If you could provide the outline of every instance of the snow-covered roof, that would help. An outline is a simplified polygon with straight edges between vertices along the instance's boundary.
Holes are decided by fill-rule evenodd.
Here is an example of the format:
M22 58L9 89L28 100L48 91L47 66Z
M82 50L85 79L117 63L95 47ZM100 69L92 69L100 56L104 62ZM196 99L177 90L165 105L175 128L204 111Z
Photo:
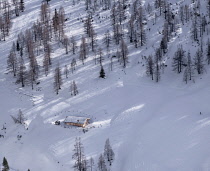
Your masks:
M67 116L65 120L63 121L66 122L70 122L75 123L84 124L84 122L87 121L85 120L90 118L83 117L71 116Z

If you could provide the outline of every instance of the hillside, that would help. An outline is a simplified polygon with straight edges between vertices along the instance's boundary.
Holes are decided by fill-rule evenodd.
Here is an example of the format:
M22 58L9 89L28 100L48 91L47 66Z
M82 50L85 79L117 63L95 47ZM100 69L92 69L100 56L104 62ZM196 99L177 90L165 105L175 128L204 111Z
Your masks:
M98 169L98 158L104 150L105 141L109 138L115 157L110 170L117 171L210 171L210 114L210 86L208 58L210 19L208 12L207 0L161 1L162 6L155 8L154 0L136 1L138 5L136 20L133 10L134 0L124 1L123 14L115 12L120 22L120 15L123 15L121 23L113 24L113 4L112 0L110 10L102 3L111 1L100 1L94 13L90 7L87 13L85 1L81 0L51 0L48 7L50 19L45 18L41 21L40 12L42 0L25 0L25 10L17 17L13 15L11 19L11 27L8 36L0 41L0 128L0 147L0 160L6 157L11 169L22 171L66 171L72 170L75 162L72 158L76 136L81 138L87 160L93 158L95 162L94 170ZM17 80L20 72L20 68L14 78L14 72L8 65L8 56L15 52L19 62L21 58L21 52L12 48L14 42L16 47L17 39L22 47L25 68L24 69L26 81L24 87ZM53 124L58 120L63 121L68 116L81 116L91 118L91 122L84 131L83 128L75 127L67 128ZM189 79L189 52L193 61L202 60L203 68L200 73L196 61L192 64L192 80ZM25 118L25 124L15 124L11 116L16 116L20 108ZM179 64L173 64L175 56L184 50L183 62L180 66L182 71L177 71ZM62 22L55 31L55 8L62 21L62 10L65 10ZM62 79L61 90L55 83L55 75L59 68ZM104 39L108 29L110 33L111 41L108 51ZM153 61L153 74L148 73L148 61L150 54ZM84 25L90 15L91 25L88 31L90 36L85 32ZM185 13L182 22L180 9L185 6L189 11L190 17ZM79 92L75 96L71 94L73 80L76 84ZM73 35L78 47L73 55L71 40ZM85 39L88 53L86 57L81 45ZM102 67L105 72L105 79L98 77ZM171 10L171 14L165 17L164 7ZM94 44L94 51L91 45L91 36L94 32ZM52 22L52 36L49 30L44 30ZM129 23L135 27L132 35ZM114 34L113 29L114 25L119 32ZM66 54L65 41L69 46ZM42 29L42 35L36 30ZM197 36L191 31L196 30ZM123 58L123 52L128 55ZM77 60L74 66L72 60ZM51 64L48 63L50 55Z

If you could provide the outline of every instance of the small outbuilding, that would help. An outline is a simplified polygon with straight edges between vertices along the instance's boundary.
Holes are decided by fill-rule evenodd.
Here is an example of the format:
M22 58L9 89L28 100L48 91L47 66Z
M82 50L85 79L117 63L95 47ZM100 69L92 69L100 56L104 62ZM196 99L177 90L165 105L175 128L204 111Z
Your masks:
M85 128L83 127L85 127L89 124L90 118L83 117L71 116L67 116L64 121L64 124L67 125L76 126Z

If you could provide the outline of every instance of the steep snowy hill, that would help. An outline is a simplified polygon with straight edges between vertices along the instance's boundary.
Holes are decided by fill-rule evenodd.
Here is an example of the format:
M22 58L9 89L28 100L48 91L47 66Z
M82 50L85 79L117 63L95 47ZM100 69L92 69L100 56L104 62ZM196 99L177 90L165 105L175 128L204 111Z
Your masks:
M154 0L141 1L144 8L151 4L151 12L145 12L145 31L147 39L145 44L135 49L135 43L129 43L129 31L127 27L132 11L133 0L126 1L125 13L127 18L122 23L125 34L124 38L128 46L128 63L123 67L123 60L116 59L117 53L120 49L120 45L116 45L113 40L108 53L103 42L104 34L108 29L111 33L113 29L110 17L111 11L99 9L95 12L92 19L98 42L98 47L103 49L103 66L106 75L106 79L99 78L99 73L101 68L99 54L92 53L90 45L88 58L83 62L79 59L80 55L79 47L74 55L70 52L66 54L65 47L54 38L50 43L52 47L51 59L52 64L46 77L43 65L43 47L39 47L41 52L36 55L40 71L39 77L36 81L32 91L30 82L24 87L16 83L16 80L7 68L7 62L13 42L17 40L19 34L32 27L40 17L40 8L43 0L25 0L25 11L21 13L19 17L13 17L11 31L6 40L0 42L0 136L0 160L6 157L12 169L23 171L29 170L34 171L62 171L73 170L74 161L72 157L76 137L80 137L84 147L84 151L87 159L94 158L95 162L95 169L97 169L99 155L104 151L104 143L108 137L115 154L115 159L110 169L116 171L210 171L210 136L208 136L210 129L210 83L209 76L210 72L209 65L205 64L204 74L198 74L195 69L192 81L183 82L183 72L178 74L173 71L172 63L177 47L181 45L186 52L190 51L193 58L203 43L204 55L206 59L207 42L210 29L210 23L206 24L206 30L198 41L192 41L193 18L183 24L175 20L180 18L179 9L186 4L192 11L199 5L200 14L207 14L207 1L189 0L182 1L169 0L170 7L176 16L174 20L175 30L171 35L167 45L167 50L161 60L162 69L160 70L161 78L157 83L146 75L146 64L148 55L155 56L155 52L158 48L162 39L165 20L164 15L158 16L160 10L154 8ZM51 0L49 3L52 17L55 10L63 6L65 11L65 24L64 29L66 37L74 36L79 45L82 36L87 36L84 32L84 21L87 15L84 1L78 0L74 6L71 0ZM87 128L87 133L82 128L74 127L67 128L53 124L58 120L63 121L65 117L71 115L91 118L91 123ZM58 64L62 71L63 84L57 95L54 89L54 71ZM11 117L18 114L20 108L26 118L25 125L15 124ZM71 69L67 79L64 73L66 64L70 67L74 57L77 61L76 69L72 74ZM72 96L70 90L72 81L76 82L79 94ZM29 59L25 56L26 69L30 67ZM113 56L113 66L111 67L111 58Z

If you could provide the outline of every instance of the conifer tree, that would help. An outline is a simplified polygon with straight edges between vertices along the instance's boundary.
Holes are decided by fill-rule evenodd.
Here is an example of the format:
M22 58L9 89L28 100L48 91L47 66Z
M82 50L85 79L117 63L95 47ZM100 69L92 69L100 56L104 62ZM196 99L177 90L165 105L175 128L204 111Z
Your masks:
M189 80L192 80L192 78L194 74L193 65L191 57L190 52L188 52L187 63L187 71L189 76Z
M183 81L186 82L187 85L189 78L189 76L187 68L184 70Z
M176 73L181 73L184 66L185 60L185 51L184 51L182 46L180 46L175 53L175 54L173 58L173 64L172 62L173 70L176 71L178 72Z
M64 73L66 77L67 78L68 78L69 72L68 66L66 65L65 64Z
M91 157L89 161L90 165L89 164L90 170L91 171L93 171L94 167L94 159Z
M14 4L15 9L14 10L16 16L19 16L20 12L20 8L19 5L20 5L18 1L15 1Z
M79 58L82 62L84 66L84 61L87 57L88 49L86 41L86 39L87 38L83 37L81 39L80 51L80 55Z
M154 75L154 64L152 56L149 56L147 60L146 68L146 72L147 76L151 77L153 81Z
M99 77L101 78L105 78L105 72L103 68L103 66L101 66L100 75Z
M76 138L73 152L74 152L73 156L72 157L75 161L75 163L73 167L76 171L87 171L87 161L85 157L84 151L84 147L81 141L81 138Z
M21 86L24 87L25 87L25 84L27 80L27 74L25 64L22 56L21 58L20 56L19 61L18 70L17 75L17 79L16 83L21 83Z
M69 51L68 49L69 45L69 40L67 36L64 36L64 38L63 42L65 49L67 55Z
M43 65L46 77L48 75L49 67L52 63L51 62L51 50L52 52L51 47L49 43L46 43L44 48L45 50L44 49L44 54Z
M24 4L24 0L20 0L20 9L23 13L25 8Z
M76 96L79 92L78 91L77 86L74 80L71 84L70 89L71 94L72 96Z
M60 65L58 65L55 70L54 77L54 88L56 92L57 95L58 93L61 88L62 83L61 70L59 66Z
M98 60L101 67L102 65L102 63L104 59L103 57L103 53L102 48L99 48L98 51Z
M4 157L3 160L3 164L2 162L3 167L2 171L9 171L9 167L7 159Z
M16 76L18 67L18 63L16 54L15 50L16 50L14 42L13 45L9 55L8 54L7 66L8 64L8 69L13 72L13 75Z
M210 40L208 38L207 47L207 56L206 61L207 59L207 64L210 65Z
M114 159L115 154L114 153L110 144L109 138L108 138L105 143L104 152L104 156L105 158L108 162L111 167L111 165Z
M72 74L73 72L76 68L77 62L76 64L76 59L74 57L71 62L71 68Z
M191 58L190 52L188 52L187 61L187 66L184 72L183 79L184 82L186 82L186 85L190 79L191 81L194 74L193 66Z
M38 77L39 71L38 63L35 56L33 52L32 51L29 62L30 63L29 72L29 78L31 85L33 91L35 81L36 81Z
M126 68L128 61L128 48L124 40L122 38L120 49L121 47L121 59L123 63L123 67Z
M194 41L198 41L198 27L197 14L195 14L193 20L192 21L191 34L192 38Z
M108 52L110 48L112 39L111 40L111 35L109 31L108 29L104 35L103 42L105 44L107 51Z
M70 45L73 56L74 55L76 51L77 47L77 43L73 35L70 39Z
M16 47L17 49L15 50L20 51L20 45L18 41L16 43Z
M91 26L90 29L90 41L92 52L95 52L95 50L97 46L97 35L95 31L93 26Z
M139 33L139 38L141 47L142 46L146 43L146 33L144 27L143 21L144 17L143 19L144 15L144 11L142 6L140 6L138 16L138 20L139 24L138 25L139 29L138 27Z
M204 70L205 70L203 60L203 54L201 50L199 49L198 49L195 55L194 60L194 64L196 71L197 69L198 74L203 74Z
M98 165L98 167L99 171L107 171L106 162L105 164L104 156L101 154L99 158Z
M210 20L210 0L207 0L207 10L209 18Z
M155 81L158 82L159 82L161 77L160 70L160 66L159 61L156 55L155 57L155 68L154 73Z

